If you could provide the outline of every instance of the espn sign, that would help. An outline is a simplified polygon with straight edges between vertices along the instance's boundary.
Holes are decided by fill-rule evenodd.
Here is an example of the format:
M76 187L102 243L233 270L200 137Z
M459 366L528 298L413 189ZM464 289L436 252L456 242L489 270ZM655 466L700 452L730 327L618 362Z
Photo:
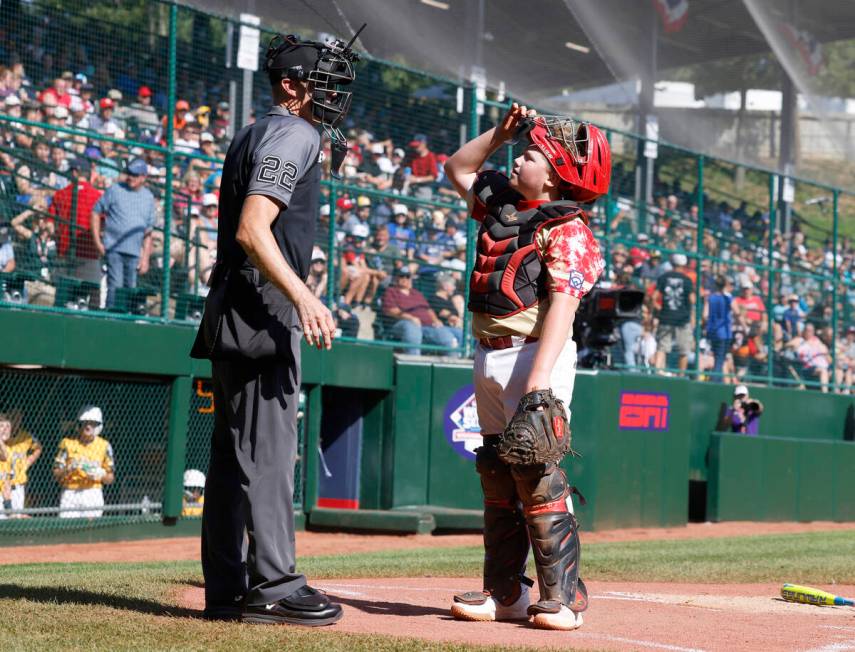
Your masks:
M633 392L625 391L620 393L619 418L619 430L626 430L664 431L668 429L669 417L669 395L664 393Z

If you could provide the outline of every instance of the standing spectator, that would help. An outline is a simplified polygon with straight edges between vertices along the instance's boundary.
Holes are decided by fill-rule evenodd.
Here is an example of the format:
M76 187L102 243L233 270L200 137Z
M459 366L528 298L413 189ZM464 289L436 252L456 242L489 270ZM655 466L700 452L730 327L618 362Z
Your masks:
M411 272L408 267L403 267L395 271L395 284L388 288L382 298L382 307L383 315L394 322L391 327L391 335L393 339L408 344L405 352L414 355L420 354L418 346L423 342L453 348L458 346L460 342L454 330L444 325L437 316L422 293L412 286Z
M72 183L54 194L48 212L54 217L58 239L58 255L62 258L66 258L71 270L71 275L78 279L100 284L102 276L100 255L92 236L91 223L92 212L102 193L89 182L89 162L83 158L74 158L69 165ZM72 217L71 212L75 202L73 184L76 184L76 214ZM100 301L96 301L93 307L97 308Z
M679 353L679 369L684 372L688 365L688 356L693 347L693 338L692 329L694 297L693 286L686 273L687 257L683 254L673 254L672 259L673 269L660 275L657 280L654 303L661 306L659 313L659 324L656 335L657 347L655 367L660 370L665 368L666 358L676 342Z
M98 406L87 405L80 410L77 417L77 436L62 438L54 462L53 475L62 488L60 500L60 518L98 518L102 516L104 503L103 486L111 484L115 481L113 449L109 441L101 437L103 429L103 412Z
M112 185L98 201L94 208L91 223L91 230L96 250L107 259L107 307L112 308L115 304L116 290L121 287L134 288L137 283L137 273L144 274L148 271L152 240L152 229L155 219L155 200L150 190L145 187L148 166L143 159L133 159L126 168L126 181ZM104 218L104 235L102 241L101 222Z
M42 451L42 444L27 431L22 428L22 415L18 410L9 415L13 433L6 443L11 468L10 485L11 505L13 510L23 510L25 506L26 487L28 480L28 471L41 455Z
M418 133L408 145L412 153L409 165L410 175L407 179L411 193L418 198L425 199L431 199L433 192L433 185L436 181L439 173L436 155L429 149L426 136Z
M728 277L719 274L716 278L716 291L708 296L706 308L706 334L714 359L713 374L715 382L723 382L722 373L733 335L731 282Z

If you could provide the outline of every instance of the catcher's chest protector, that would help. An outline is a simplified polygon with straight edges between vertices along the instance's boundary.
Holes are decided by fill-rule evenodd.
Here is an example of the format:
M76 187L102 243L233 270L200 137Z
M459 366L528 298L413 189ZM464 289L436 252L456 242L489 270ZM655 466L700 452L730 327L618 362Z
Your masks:
M527 203L520 194L511 189L506 189L484 200L487 208L480 227L477 244L477 256L470 280L469 310L499 317L506 317L531 307L545 296L546 288L543 276L545 271L535 244L536 235L542 229L563 220L579 218L587 221L584 212L572 201L559 201L544 203L534 207L524 208Z

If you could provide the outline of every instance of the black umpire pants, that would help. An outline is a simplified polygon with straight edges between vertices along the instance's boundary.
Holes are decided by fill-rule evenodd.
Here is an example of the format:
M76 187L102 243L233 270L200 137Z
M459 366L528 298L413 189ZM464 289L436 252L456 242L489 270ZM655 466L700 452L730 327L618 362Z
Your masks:
M215 425L211 443L211 455L205 490L202 529L202 562L207 606L233 605L240 596L246 596L247 605L270 604L289 595L307 583L305 577L295 573L295 543L293 501L295 463L297 451L297 415L300 385L300 332L294 329L290 348L294 355L290 360L271 359L212 362L215 408Z

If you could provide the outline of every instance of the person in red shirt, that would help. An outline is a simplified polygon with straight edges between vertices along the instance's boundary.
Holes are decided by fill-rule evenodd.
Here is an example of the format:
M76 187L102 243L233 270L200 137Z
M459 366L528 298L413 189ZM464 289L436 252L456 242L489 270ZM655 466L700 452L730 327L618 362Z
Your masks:
M762 298L754 293L753 285L747 282L742 284L740 291L740 296L733 300L733 308L735 316L747 327L763 322L766 318L766 309L765 304Z
M412 153L409 165L411 172L409 179L409 186L416 197L429 199L432 195L432 187L436 180L439 173L436 155L428 148L426 136L418 133L408 145Z
M68 92L68 82L64 79L59 77L54 80L53 85L40 93L38 98L40 102L53 106L62 106L69 108L73 97Z
M69 163L69 172L73 182L54 194L49 210L54 219L58 236L58 256L71 258L73 274L78 279L99 283L102 275L99 255L93 242L90 229L92 210L102 193L91 185L88 179L89 165L87 159L75 158ZM76 214L73 219L71 215L74 198L74 183L77 183ZM74 227L74 238L72 238L72 223Z

